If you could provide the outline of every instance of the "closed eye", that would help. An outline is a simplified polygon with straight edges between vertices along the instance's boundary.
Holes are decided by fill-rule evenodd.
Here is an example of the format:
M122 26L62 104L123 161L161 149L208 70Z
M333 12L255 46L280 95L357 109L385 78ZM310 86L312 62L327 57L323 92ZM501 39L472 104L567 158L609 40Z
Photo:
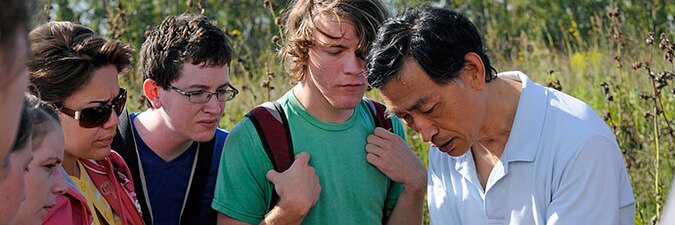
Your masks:
M49 164L42 166L45 167L47 171L51 172L56 166L55 164Z
M435 110L436 106L435 108L435 105L429 109L425 111L423 111L423 113L428 115L432 114Z

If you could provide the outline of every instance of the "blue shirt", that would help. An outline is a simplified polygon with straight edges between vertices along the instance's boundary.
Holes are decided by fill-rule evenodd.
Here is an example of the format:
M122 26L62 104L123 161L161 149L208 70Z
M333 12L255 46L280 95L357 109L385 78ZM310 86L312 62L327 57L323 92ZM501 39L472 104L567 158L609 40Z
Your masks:
M198 143L194 142L186 151L174 159L168 162L161 158L144 143L144 142L131 122L137 143L137 148L142 166L146 187L154 224L179 224L182 207L187 197L186 193L194 164ZM212 161L210 167L209 176L201 206L201 214L200 218L206 219L208 213L211 209L211 203L213 199L216 177L224 142L228 134L225 130L217 129L215 134L216 142L214 148ZM135 113L130 115L132 122L139 113ZM197 224L203 224L203 221Z
M586 104L568 95L532 82L525 74L518 72L499 73L500 78L516 80L522 83L522 90L512 128L503 154L492 170L484 190L478 179L476 168L471 150L461 156L453 157L433 147L429 151L428 202L432 225L465 224L633 224L635 205L631 186L621 153L614 136L602 119Z

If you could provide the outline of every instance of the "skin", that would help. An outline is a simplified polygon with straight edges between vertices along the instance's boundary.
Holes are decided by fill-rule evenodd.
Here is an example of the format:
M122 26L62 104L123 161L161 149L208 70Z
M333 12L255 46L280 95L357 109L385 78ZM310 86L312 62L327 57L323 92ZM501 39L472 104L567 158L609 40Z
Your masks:
M0 181L0 201L3 204L0 204L0 224L8 223L14 216L18 210L21 203L26 197L26 192L25 188L26 184L25 179L25 174L28 169L28 166L32 158L31 141L29 140L23 148L14 152L9 154L9 170L5 180Z
M17 131L21 110L23 106L24 93L26 90L28 80L27 75L26 61L28 54L28 44L24 32L16 32L13 39L0 47L0 77L0 104L0 117L3 121L0 125L0 181L6 177L8 172L8 155L13 144ZM5 192L1 188L0 192ZM16 30L22 30L20 27Z
M470 53L465 56L465 66L460 72L459 79L445 84L434 82L419 65L416 60L411 58L407 59L402 69L397 76L387 83L380 89L383 98L390 112L403 119L404 123L419 133L424 141L436 146L443 152L452 156L460 156L471 150L473 154L480 182L484 187L492 169L501 156L506 145L517 107L518 100L521 89L519 82L498 78L488 83L485 82L485 71L482 61L476 53Z
M303 106L314 116L322 121L330 123L339 123L348 120L361 100L367 88L367 79L365 75L365 66L364 59L356 53L359 43L359 38L353 25L345 20L332 16L324 16L316 21L317 28L334 37L342 37L338 39L332 39L318 32L314 33L315 44L308 52L308 74L293 90L295 95Z
M145 143L156 153L166 161L173 160L186 150L194 141L205 142L212 139L223 115L226 103L218 101L214 94L207 103L190 103L188 98L173 90L160 88L153 80L148 79L144 83L144 91L146 96L151 102L153 107L140 114L133 122ZM226 90L229 82L229 72L228 65L206 67L185 62L177 78L171 85L189 93L199 91L214 93L219 90Z
M80 173L77 163L78 158L99 160L103 159L110 154L110 146L115 134L116 128L120 121L116 114L113 112L107 122L100 127L90 128L83 128L79 126L79 121L67 115L60 113L61 124L64 133L65 145L65 151L63 165L67 173L72 176L79 177ZM95 107L105 104L110 104L111 100L119 95L119 86L117 77L119 72L114 65L106 65L95 70L89 80L79 89L65 99L63 105L71 109L78 110L89 107Z
M311 115L324 122L331 123L340 123L349 119L362 99L366 89L365 65L364 60L357 52L359 39L352 24L347 20L332 15L319 17L315 22L318 28L330 36L339 38L332 39L318 32L314 33L315 44L309 49L307 63L308 72L306 77L294 87L293 92L300 102ZM387 224L421 224L424 195L426 191L426 170L404 141L397 135L380 128L368 137L367 160L393 180L403 184L404 188L393 212L385 212L390 215ZM267 173L267 178L275 185L275 189L280 197L280 201L260 224L300 224L318 198L321 188L314 169L308 165L309 154L306 161L296 159L305 157L302 152L297 157L290 169L280 174L272 170ZM248 224L219 213L218 224Z
M28 171L26 174L26 199L21 205L11 224L20 224L27 225L32 224L39 225L47 214L49 209L55 206L57 196L62 195L67 192L67 186L63 176L59 171L63 157L64 137L59 125L55 122L49 122L54 123L51 130L42 137L33 138L33 159L28 166Z

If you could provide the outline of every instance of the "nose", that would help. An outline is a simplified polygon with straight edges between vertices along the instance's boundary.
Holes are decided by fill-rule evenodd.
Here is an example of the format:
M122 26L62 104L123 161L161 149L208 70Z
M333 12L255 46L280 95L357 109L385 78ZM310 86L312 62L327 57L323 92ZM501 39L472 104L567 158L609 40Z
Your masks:
M118 115L114 112L113 111L110 115L109 119L106 122L102 127L105 129L116 128L117 126L120 122ZM123 114L119 116L127 116Z
M212 95L210 99L205 103L204 104L203 111L207 113L216 114L221 113L224 109L225 102L221 102L217 97L217 95Z
M346 61L343 66L344 72L347 74L351 74L361 76L365 73L365 61L361 58L354 52L347 57Z
M62 170L62 167L59 167L58 171L56 171L52 177L53 183L52 193L56 195L62 195L66 193L68 188L61 170Z
M438 133L438 129L437 128L433 123L433 122L427 119L420 116L416 117L416 119L413 115L414 126L413 124L413 129L417 131L420 135L421 136L423 141L426 142L430 142L433 140L433 136L437 134Z

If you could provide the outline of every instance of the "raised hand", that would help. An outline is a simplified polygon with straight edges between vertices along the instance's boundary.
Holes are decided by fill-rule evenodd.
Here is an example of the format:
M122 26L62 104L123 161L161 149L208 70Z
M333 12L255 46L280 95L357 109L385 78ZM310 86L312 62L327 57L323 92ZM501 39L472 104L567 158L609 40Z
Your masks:
M295 160L289 169L281 173L271 170L268 171L266 176L268 180L274 184L276 192L279 196L279 202L277 206L284 209L284 211L304 217L308 212L316 203L321 192L321 187L315 169L308 164L310 157L308 153L304 152L295 155Z
M402 184L405 188L414 190L426 187L427 177L426 170L419 159L403 139L399 136L382 128L378 127L373 134L367 137L366 153L366 160L377 168L394 181Z

